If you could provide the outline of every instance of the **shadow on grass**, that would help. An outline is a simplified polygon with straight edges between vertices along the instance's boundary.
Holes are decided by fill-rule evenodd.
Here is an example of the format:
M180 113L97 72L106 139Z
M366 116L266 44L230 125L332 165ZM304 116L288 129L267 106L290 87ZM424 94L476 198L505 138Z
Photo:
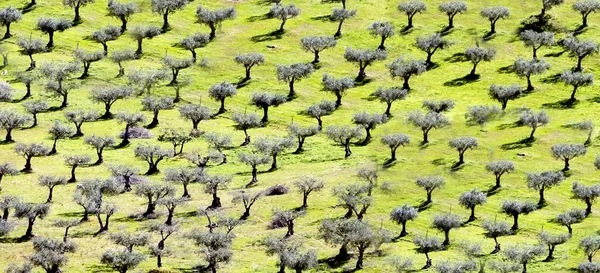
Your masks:
M198 215L196 211L195 210L193 211L184 212L176 213L173 215L178 218L183 218L196 217Z
M420 212L424 211L428 209L432 206L432 202L426 201L421 202L417 207L419 213Z
M29 3L20 9L23 15L24 14L25 14L34 10L36 6L37 5L33 4L31 2Z
M401 29L400 34L401 35L407 35L411 33L412 33L413 27L405 26Z
M499 130L503 130L507 129L520 127L524 125L523 124L521 120L510 123L502 124L497 126L497 127Z
M455 163L451 166L450 171L455 172L460 170L464 168L465 164L460 162L457 162Z
M432 164L436 166L442 166L446 164L446 160L443 158L437 158L439 159L435 159L431 161Z
M106 272L114 272L114 270L108 266L102 265L87 265L86 267L89 272L97 273Z
M256 3L259 5L270 5L280 2L280 0L260 0Z
M433 70L439 67L439 64L435 63L432 62L432 63L427 64L427 71Z
M449 87L455 87L462 86L476 81L481 77L478 75L472 75L470 74L463 77L457 78L446 82L442 85Z
M468 61L466 57L466 54L462 52L458 52L460 53L456 53L449 57L444 59L444 61L452 63L460 62L464 62Z
M531 147L533 143L535 140L535 138L530 138L528 137L515 142L508 143L501 145L501 149L506 150L511 150L524 148Z
M541 18L537 15L533 15L521 21L520 25L517 29L517 33L520 33L526 30L532 30L538 32L550 31L553 32L563 32L565 29L558 22L558 21L548 14L545 14L545 16Z
M273 14L270 12L267 13L262 15L251 16L246 19L247 22L252 22L265 20L273 18Z
M545 103L541 105L545 108L558 109L571 109L575 107L578 103L578 101L576 100L566 99L551 103Z
M283 34L286 32L284 31L276 30L266 34L253 36L254 37L250 38L251 41L256 43L261 42L271 41L281 39Z
M318 261L320 264L324 264L331 269L338 268L343 266L348 263L348 262L351 258L349 254L349 257L342 259L336 256L328 258L322 259L321 259Z
M392 167L395 165L396 165L397 161L398 160L394 160L390 158L391 159L387 159L383 164L382 167L385 169Z
M31 238L19 237L15 237L11 238L0 238L0 243L20 243L27 242L31 240Z
M441 36L445 36L450 34L452 33L454 28L449 26L447 26L443 28L439 33Z
M540 82L545 83L557 83L561 81L561 77L562 73L556 73L558 74L551 75L547 77L540 79Z
M497 187L496 185L493 185L485 191L484 192L488 198L500 192L501 187Z
M587 31L587 27L586 27L582 25L579 26L575 29L574 29L572 33L573 33L574 37L575 36L585 33Z
M598 96L588 99L588 101L596 103L600 103L600 96Z
M544 57L559 57L564 54L564 53L568 51L566 50L562 50L562 51L551 53L545 54Z
M498 69L497 72L503 74L508 74L513 72L512 67L512 65L507 65L509 66L505 66Z
M249 80L244 77L240 79L236 84L236 88L239 89L240 89L250 84L250 80Z
M355 81L355 87L359 86L363 86L373 81L374 80L370 78L366 78L360 81Z
M327 22L331 20L329 14L325 15L323 15L311 17L310 19L313 20L318 21Z
M488 31L482 38L483 41L489 41L493 39L496 35L495 34L497 33Z

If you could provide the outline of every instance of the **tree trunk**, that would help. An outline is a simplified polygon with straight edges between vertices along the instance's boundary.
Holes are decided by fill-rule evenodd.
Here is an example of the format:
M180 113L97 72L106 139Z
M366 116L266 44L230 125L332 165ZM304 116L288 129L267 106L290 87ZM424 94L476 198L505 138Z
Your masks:
M59 108L62 109L66 108L68 105L68 93L64 93L64 95L62 95L62 102Z
M106 103L105 106L105 110L104 114L99 118L102 119L110 119L112 117L112 113L110 111L111 106L110 103Z
M577 63L577 67L576 67L575 71L581 71L582 69L582 62L583 58L584 57L580 56L579 55Z
M26 93L23 97L22 100L29 98L31 95L31 84L25 84L26 88ZM31 69L35 68L35 61L32 61L31 65L29 66L33 65L33 68ZM34 121L34 123L35 121L37 126L37 123L35 119ZM34 115L34 120L35 118L36 119L35 114Z
M246 208L244 212L240 218L241 220L245 220L249 218L248 217L250 216L250 209L248 208Z
M340 93L336 93L336 98L335 107L336 109L340 107L342 104L342 94Z
M529 137L529 139L534 139L534 134L537 128L535 127L533 127Z
M432 191L427 191L427 198L425 204L428 204L432 202Z
M241 146L244 146L249 144L251 140L250 141L250 137L247 132L247 129L244 129L245 139L243 143L242 142Z
M251 79L251 75L250 70L251 70L251 66L245 66L245 76L244 81L247 81Z
M586 216L589 216L592 212L592 200L588 198L588 199L585 200L586 206Z
M273 171L277 169L278 168L277 163L277 155L272 155L272 163L270 168L269 171Z
M400 233L399 238L402 237L404 237L409 234L407 233L406 228L406 221L405 221L403 222L402 223L402 229Z
M146 211L143 214L144 217L148 216L154 213L155 209L155 205L150 197L149 199L148 197L148 202Z
M158 255L157 256L157 267L161 268L162 266L162 258L160 254Z
M127 29L127 20L125 16L121 16L120 19L122 23L121 28L121 33L124 33Z
M523 268L522 273L527 273L527 262L525 262L522 264Z
M166 222L165 220L165 225L172 225L172 221L173 217L174 209L168 209L168 216Z
M555 245L549 245L548 248L548 255L544 260L544 262L548 262L553 260L554 259L553 254L555 247Z
M357 82L362 82L366 77L365 68L366 70L366 65L360 64L359 65L359 72L355 80Z
M570 169L569 159L565 159L564 162L564 167L562 171L565 172L565 171L569 171Z
M570 99L571 101L575 101L576 100L575 96L578 88L577 86L574 86L574 88L571 94Z
M257 168L256 166L252 166L252 177L251 184L254 184L258 182L257 177Z
M35 220L36 219L29 218L28 221L28 227L27 227L25 235L24 234L23 238L29 238L33 237L33 227Z
M471 212L470 216L468 220L470 222L471 222L476 220L475 213L475 206L473 206L470 208Z
M103 48L104 52L105 57L108 53L108 48L107 43L102 43Z
M216 26L215 28L214 24L209 24L210 30L211 30L209 36L209 40L211 41L215 38L216 34Z
M88 209L84 207L84 214L81 220L80 221L80 222L84 222L89 221L89 214Z
M157 164L153 163L149 163L149 168L145 174L146 175L151 175L155 174L159 172L159 169L157 168Z
M428 130L424 130L423 133L423 139L422 144L426 144L429 143L428 138L428 132L429 132Z
M464 162L464 152L466 151L459 151L459 160L458 164L463 164Z
M469 76L474 77L476 76L476 70L478 63L474 63L471 71L470 72Z
M69 229L70 227L68 226L65 228L65 232L63 238L63 242L67 242Z
M384 45L386 38L387 37L383 36L382 35L380 44L378 48L380 50L385 50L385 45Z
M288 98L294 98L296 95L294 88L294 83L295 81L293 80L288 83L289 87L289 91Z
M183 183L185 184L183 184L184 192L182 196L183 198L187 198L191 197L188 191L187 184Z
M217 195L217 193L215 189L212 194L212 200L211 204L209 208L213 209L218 208L220 208L222 205L220 199Z
M77 4L74 8L75 16L73 22L76 24L80 22L81 22L80 11L80 6L78 5Z
M587 21L588 13L583 13L582 16L582 23L581 28L587 27Z
M534 89L534 87L531 82L530 76L527 76L527 87L526 91L533 91Z
M428 252L425 253L426 257L426 265L421 269L427 269L431 267L432 265L432 261L429 256L428 253Z
M306 209L308 206L307 201L308 197L308 193L304 192L303 195L303 202L301 207L302 209Z
M282 20L282 23L281 23L278 31L281 33L285 32L284 31L284 26L286 22L286 20Z
M414 14L410 15L408 15L408 22L407 29L409 29L413 27L413 18Z
M150 124L149 123L146 127L150 129L153 128L155 128L159 123L158 117L159 111L154 111L153 116L153 118Z
M515 231L519 229L518 220L519 214L514 214L512 215L513 217L513 226L511 228L512 231Z
M314 52L314 58L312 62L314 64L319 63L320 61L319 52L320 51L316 50Z
M444 246L448 246L450 244L449 231L451 230L444 230L444 233L445 239L442 244Z
M21 171L26 172L31 172L32 170L31 162L31 158L29 155L26 159L26 162L23 170Z
M51 203L52 201L53 195L53 191L54 187L49 187L49 193L47 198L46 203Z
M226 112L225 105L225 100L223 97L220 101L220 107L218 112L217 113L217 114L221 114Z
M125 146L129 144L130 143L129 138L129 131L130 125L126 125L126 127L124 133L122 143L121 141L120 146Z
M298 140L298 146L296 150L295 152L294 150L294 154L298 154L302 152L303 150L304 152L303 146L305 139L305 137L300 137L299 135Z
M538 47L537 49L534 45L532 48L533 55L533 59L535 60L539 59L537 57L537 51Z
M289 237L293 235L294 235L294 225L293 221L289 221L287 225L287 232L285 237Z
M354 215L352 214L354 214L352 209L350 208L349 207L345 215L344 214L344 218L349 219Z
M495 176L496 185L495 183L495 188L500 188L501 186L501 175L497 174Z
M135 53L135 55L139 57L142 53L143 55L143 50L142 45L143 39L138 39L137 42L137 49Z
M48 32L49 38L49 40L46 46L46 48L50 49L54 47L54 38L53 40L54 33L55 32L52 31Z
M124 76L125 74L125 70L123 66L122 66L120 62L118 63L119 67L119 73L116 77L118 78Z
M498 241L496 236L495 238L494 236L495 247L491 254L494 254L500 252L501 248L501 246Z
M279 269L278 273L285 273L285 269L286 265L280 258L279 265Z
M95 161L94 165L99 165L103 163L104 162L103 158L103 154L101 150L97 152L97 158L98 158L96 162Z
M6 25L6 31L4 36L3 39L7 39L11 37L12 36L10 32L10 24L12 23L8 22Z
M71 169L71 176L69 180L67 182L69 183L76 182L76 178L75 171L78 166L79 165L73 165Z
M346 141L345 146L345 158L349 157L352 153L350 149L349 141Z
M448 22L448 29L450 29L454 27L453 24L453 19L454 15L449 15Z
M362 269L363 267L363 261L364 253L364 249L360 248L359 249L358 258L357 260L355 269L358 270Z
M316 117L318 124L319 131L323 130L322 129L322 121L321 117Z
M496 33L496 27L495 29L496 20L491 20L490 23L490 32L488 33L492 34Z
M268 107L263 107L263 116L261 120L262 123L268 122Z
M6 130L7 132L5 138L5 142L12 142L14 141L12 137L12 129L8 128Z
M163 23L162 30L164 31L169 29L168 15L168 11L163 14Z
M338 253L335 258L336 260L341 261L347 260L349 259L348 248L347 250L347 246L344 242L344 244L342 244L338 252Z
M343 22L343 20L341 20L338 25L338 27L336 33L334 35L335 38L337 38L341 36L342 34L341 30Z

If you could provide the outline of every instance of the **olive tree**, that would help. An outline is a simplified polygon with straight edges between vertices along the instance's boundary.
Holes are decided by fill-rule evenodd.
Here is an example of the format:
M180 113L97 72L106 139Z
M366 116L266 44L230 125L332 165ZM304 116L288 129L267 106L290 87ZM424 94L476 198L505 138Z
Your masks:
M36 73L32 72L23 72L19 73L16 73L16 80L24 84L26 88L26 92L24 96L20 100L25 100L31 96L31 84L37 81L39 77L40 76Z
M152 255L157 257L157 267L162 267L162 257L169 254L171 252L165 248L165 243L168 238L179 230L179 226L174 224L170 225L164 224L154 224L149 227L149 231L157 232L160 236L160 240L156 246L151 246L150 249ZM182 198L177 200L183 200Z
M181 70L186 69L192 67L194 60L191 58L183 58L179 59L174 57L170 55L166 55L162 60L164 66L170 70L171 70L172 78L168 85L171 86L175 85L178 83L177 79Z
M477 271L478 267L476 262L471 259L470 260L464 261L456 261L452 263L449 261L443 261L436 265L434 268L436 272L441 273L451 272L458 273L473 272Z
M136 57L135 51L134 51L130 49L124 49L122 50L117 50L113 51L109 58L112 62L117 63L119 67L119 72L117 76L115 77L121 77L125 75L125 69L122 64L123 62L128 61L134 60Z
M571 235L573 231L572 229L572 225L576 223L580 223L582 221L586 218L586 214L585 210L581 209L574 208L557 215L555 219L555 223L556 222L567 227L569 235L570 233Z
M488 93L490 97L496 100L501 103L503 112L506 108L507 104L509 100L514 100L518 98L522 95L523 91L521 87L517 84L507 85L502 85L492 84L489 89Z
M95 0L63 0L63 5L69 7L73 9L75 14L73 21L74 24L80 24L82 20L80 14L80 8L86 6L95 2Z
M52 203L53 195L53 191L56 186L61 185L65 185L67 182L67 178L63 176L46 175L42 175L38 177L38 184L43 187L47 187L49 191L46 203Z
M424 189L425 189L427 197L426 201L422 204L430 204L432 201L432 194L434 190L443 187L445 183L443 177L441 176L427 176L425 177L419 177L416 181L416 185Z
M44 33L48 34L49 40L46 46L47 49L50 49L54 47L54 36L55 32L62 32L72 27L72 23L65 19L49 18L42 17L38 19L36 27L38 29Z
M426 257L426 263L423 269L429 269L432 265L432 260L429 255L429 253L442 250L444 248L442 244L442 240L438 237L424 236L420 236L413 237L413 242L416 246L418 252L423 253Z
M92 63L97 62L103 59L105 55L106 54L102 51L98 51L92 52L85 51L79 48L78 48L74 51L73 56L83 64L83 72L79 79L84 79L88 77L89 75L89 70L91 66Z
M59 107L61 109L65 108L68 104L68 97L69 93L73 87L70 83L72 75L80 70L78 62L71 62L55 61L57 62L46 63L40 67L40 71L43 76L48 79L48 81L45 86L47 91L54 96L61 97L63 101Z
M463 192L459 197L459 204L465 208L470 209L471 213L469 217L468 222L476 221L477 217L475 215L475 206L484 204L487 200L487 195L476 188L467 192Z
M17 44L20 48L23 55L27 55L30 60L30 66L25 71L30 71L36 68L36 62L33 58L33 55L45 52L46 48L42 39L28 37L30 38L20 38L17 42Z
M550 118L545 111L542 110L538 112L537 113L532 110L526 110L520 117L520 122L524 125L529 127L533 129L532 130L530 134L529 139L534 139L534 134L538 127L546 125L550 122Z
M8 109L4 110L0 110L0 127L6 131L6 134L4 142L6 143L10 143L14 141L12 135L12 131L18 128L22 128L31 121L31 118L25 115L19 113L14 110Z
M151 95L151 89L159 84L163 80L169 79L169 74L167 70L163 69L149 69L147 70L137 70L133 72L128 75L128 84L138 88L139 95L140 94L146 93L146 95Z
M169 184L163 183L142 183L137 185L134 191L136 195L145 198L147 201L147 207L145 211L141 216L148 217L154 215L158 202L164 198L173 197L175 193L175 188Z
M599 11L600 9L600 2L596 0L584 0L575 3L572 5L572 9L580 13L582 17L582 21L581 28L587 27L588 17L592 12L595 13Z
M12 23L16 23L22 19L22 15L21 11L11 6L2 9L0 9L0 25L6 27L6 31L3 37L3 39L7 39L11 37L12 35L10 32L10 27Z
M459 160L457 164L459 164L459 165L464 163L464 153L469 149L473 149L477 147L478 147L478 142L476 138L468 136L464 137L453 138L449 143L449 146L457 150L459 154Z
M32 172L33 170L31 165L31 161L33 157L38 157L47 155L50 150L50 148L41 143L16 143L14 149L17 154L25 158L25 167L20 171L25 172Z
M210 147L216 150L220 155L222 161L221 162L222 164L227 163L227 158L223 150L231 145L231 136L229 135L225 135L213 132L209 132L209 133L204 134L204 138L208 143Z
M195 150L183 156L191 163L196 166L200 173L204 173L204 169L207 167L210 162L221 163L224 159L222 154L217 151L212 151L205 153L199 150Z
M89 145L95 148L97 156L97 161L92 164L97 165L101 165L104 161L103 156L103 152L105 148L113 146L115 144L115 140L114 137L110 136L101 136L91 135L93 136L86 137L84 141L84 143Z
M466 114L465 115L466 120L468 124L475 124L479 125L483 127L486 123L500 114L501 110L497 106L479 105L469 106Z
M465 49L465 55L467 59L473 63L473 67L469 74L469 77L476 77L476 69L478 64L483 61L490 62L495 58L496 52L494 49L484 48L477 46L473 47Z
M565 164L562 171L564 172L569 170L569 161L576 157L586 155L587 149L584 144L556 144L551 147L552 155L557 159L563 160Z
M333 93L336 97L335 108L339 108L342 104L341 100L343 96L347 90L354 87L354 82L351 78L347 77L341 78L335 78L324 73L322 80L323 89L327 92ZM323 109L328 109L327 107ZM324 103L318 104L320 105ZM327 106L323 105L321 106Z
M38 218L42 219L49 215L50 209L50 204L37 204L33 203L17 202L14 207L14 217L27 219L27 228L25 234L21 237L24 239L29 239L34 236L33 231L33 227L35 222Z
M221 207L221 199L218 195L218 191L226 189L231 182L233 178L232 176L224 175L205 175L204 180L200 181L204 186L204 192L211 195L212 197L211 205L206 209L216 209Z
M263 55L264 54L259 53L251 52L253 53L242 54L238 54L234 59L235 62L244 65L245 69L245 77L242 81L247 81L251 79L251 68L257 65L261 65L265 63L265 59Z
M352 153L350 147L350 140L362 138L362 131L360 127L354 127L346 125L331 125L326 128L325 133L327 137L345 147L345 158L349 157Z
M537 32L533 30L526 30L519 34L520 38L527 47L531 47L533 52L533 59L537 61L537 52L540 48L544 46L549 47L555 45L554 34L555 33L546 31L542 32Z
M457 1L452 1L450 2L445 2L440 4L438 8L441 12L445 13L448 17L448 24L447 29L450 29L454 27L453 22L454 17L458 14L464 13L467 12L467 5L465 2Z
M299 81L310 76L314 71L313 66L309 64L297 63L290 65L277 65L276 74L277 72L277 79L284 82L288 84L289 88L288 98L292 98L296 97L296 93L294 87L295 82Z
M302 204L299 209L306 209L308 206L308 197L312 192L316 192L322 190L324 186L324 182L322 179L311 176L302 176L293 182L295 187L302 193Z
M183 188L183 193L182 198L191 198L191 195L189 194L188 187L190 184L197 183L201 182L203 179L203 175L198 169L194 168L188 168L180 167L178 168L168 168L165 173L164 181L177 183L182 184Z
M280 26L278 30L278 32L282 33L286 30L284 30L284 26L288 19L294 18L297 17L300 13L300 9L294 4L284 5L283 3L277 2L279 3L274 4L270 11L270 13L274 17L282 21Z
M13 100L14 90L10 84L6 82L0 82L0 102L10 102Z
M537 209L537 205L532 202L528 201L508 200L504 200L501 207L501 211L506 214L513 217L513 224L511 228L513 232L517 231L519 229L518 218L519 220L519 215L524 214L529 214Z
M394 208L390 214L390 219L396 223L402 225L402 230L397 238L400 238L408 235L406 228L406 222L415 220L418 216L418 209L406 204L402 206Z
M497 189L501 187L501 178L505 173L509 173L514 171L515 170L515 166L513 162L512 161L504 160L497 160L499 161L494 161L487 164L486 166L486 170L495 174L495 184L494 189Z
M277 156L281 153L286 149L291 148L294 144L293 139L289 137L275 137L271 138L262 138L257 140L254 144L255 149L259 152L272 157L272 161L271 168L268 170L271 171L278 169L277 160Z
M541 12L538 16L542 21L545 16L547 11L551 9L556 6L560 5L564 3L564 0L542 0L542 7Z
M130 36L137 42L137 48L135 52L136 57L139 58L143 53L143 39L152 39L157 36L161 34L161 29L155 26L151 25L138 25L130 32Z
M403 84L402 89L406 90L410 90L409 79L413 76L419 76L427 70L427 64L425 61L414 59L411 57L401 57L396 59L391 63L387 65L388 68L393 79L395 77L401 78L404 80Z
M68 241L69 230L74 227L81 225L81 221L77 219L73 220L65 220L61 219L59 220L55 220L53 224L53 226L61 228L64 228L65 230L63 237L63 242L68 242L69 240Z
M392 103L397 100L404 100L408 93L407 89L403 89L396 87L385 88L380 86L373 94L377 98L378 98L380 102L384 102L387 106L384 115L389 118L391 115L391 111Z
M573 86L573 90L570 97L570 101L576 101L575 95L579 87L589 86L593 85L594 80L594 76L590 73L574 72L570 70L565 70L561 75L560 79L567 85Z
M357 82L362 82L367 76L365 71L367 67L371 65L375 62L387 59L388 52L383 50L357 49L352 49L351 47L347 47L344 54L344 58L349 62L357 64L359 68L359 72L355 80Z
M139 145L135 147L134 152L135 156L146 161L148 164L148 169L144 175L151 175L159 172L158 165L163 159L173 156L172 151L167 149L164 149L157 145Z
M381 143L388 146L390 148L391 154L389 161L395 161L396 159L396 150L401 146L405 146L409 144L410 144L410 137L407 135L400 133L393 133L383 136L381 139Z
M569 51L569 56L577 58L577 64L574 71L582 71L582 63L583 59L587 57L599 53L599 45L591 40L587 40L581 41L574 37L569 37L564 40L562 45Z
M55 121L52 126L48 131L53 141L53 144L51 149L48 155L52 155L57 153L57 151L56 146L59 139L65 139L69 137L73 134L73 129L68 126L64 124L59 121Z
M230 261L233 255L232 248L232 242L235 237L235 234L228 232L227 233L219 231L213 232L208 232L202 231L195 229L187 237L193 240L195 245L200 246L200 253L203 253L204 259L208 264L206 267L209 272L216 273L219 263L226 263Z
M430 36L425 36L417 37L416 44L417 48L423 51L427 54L426 62L427 66L431 66L434 64L431 60L434 53L438 50L442 50L448 48L452 43L443 38L439 33L437 33Z
M591 263L594 256L599 250L600 252L600 236L594 235L583 237L579 244L579 248L582 249L587 257L589 263Z
M337 41L334 37L328 36L306 36L301 39L301 45L303 49L308 52L312 52L314 54L314 58L311 64L315 64L320 62L320 58L319 54L324 50L335 47L337 45Z
M232 114L232 119L236 124L236 129L243 131L245 135L245 139L241 146L244 146L249 144L251 140L250 136L247 131L250 129L259 127L261 124L259 117L256 113L242 113L244 114L237 113Z
M576 181L573 184L572 188L573 198L586 202L586 216L592 214L592 205L599 196L600 198L600 184L596 184L591 186L587 186L580 183Z
M49 273L62 272L60 268L66 264L67 264L68 260L66 253L75 252L77 247L76 244L70 241L64 241L41 237L37 237L33 239L33 245L34 253L30 256L28 258L33 265L43 268L45 272Z
M123 34L127 29L127 24L132 15L139 12L139 8L135 2L124 3L118 2L114 0L108 0L108 14L109 16L118 18L122 24L120 29Z
M145 127L152 128L156 127L159 123L158 117L160 110L165 110L173 108L174 104L173 102L173 98L167 97L156 97L148 96L142 99L143 110L147 111L151 111L153 114L153 118L150 124Z
M493 34L496 33L496 24L498 20L508 18L510 15L510 11L507 7L503 6L490 6L492 7L487 7L482 9L480 13L481 16L488 19L490 22L490 29L489 34Z
M170 27L168 20L168 16L174 13L179 10L183 10L190 1L188 0L152 0L151 3L152 11L157 14L162 15L163 21L162 30L165 31L169 29Z
M448 246L450 243L450 239L449 235L451 229L459 228L462 224L462 220L460 216L455 214L449 213L445 213L443 214L439 214L434 216L433 223L433 227L440 230L444 232L445 240L443 241L442 246Z
M247 187L255 185L258 181L257 177L258 171L258 166L267 164L271 161L271 157L269 155L265 155L256 153L239 153L238 156L239 161L251 167L252 169L251 173L252 175L252 180L245 186Z
M293 123L288 126L288 130L291 136L297 138L298 142L298 144L297 149L292 153L297 154L301 153L304 151L303 146L307 137L316 136L319 132L319 127L317 126L302 126L297 123Z
M282 104L286 102L287 100L286 96L278 94L270 93L253 93L251 100L251 104L259 108L262 108L263 112L263 116L261 120L262 123L265 123L269 121L268 116L268 111L270 107L277 107Z
M128 165L109 165L108 168L110 172L112 177L114 178L123 185L123 192L130 192L132 189L132 184L136 184L142 181L139 176L139 169Z
M440 113L447 112L448 112L455 107L455 103L453 100L449 99L445 99L443 100L424 100L421 106L430 112Z
M95 102L104 104L105 112L99 119L110 119L114 116L110 111L111 107L116 101L124 99L129 97L133 95L133 88L126 86L117 86L113 87L97 87L91 90L91 99Z
M110 249L103 253L101 257L100 262L109 266L115 270L124 273L135 268L142 262L145 260L145 255L139 252L135 251L130 252L126 250L120 250Z
M490 253L495 254L501 251L501 245L498 241L498 237L509 235L511 234L510 226L507 222L494 220L494 221L485 220L482 224L482 228L486 231L486 236L494 239L495 245L494 250Z
M81 128L82 128L83 123L88 122L96 121L98 119L99 115L96 111L92 110L85 111L83 110L73 110L69 111L65 111L65 117L68 121L73 123L75 125L76 131L73 137L79 137L84 135Z
M3 177L6 176L13 176L18 174L18 170L10 163L0 163L0 182L1 182ZM0 192L2 188L0 186Z
M364 111L360 111L362 112L355 113L353 117L353 123L358 125L364 128L366 133L366 136L363 143L368 143L371 138L371 130L374 130L377 126L386 122L388 116L375 113L374 114L370 114Z
M565 178L561 172L545 171L540 173L527 173L527 186L531 189L533 189L539 192L539 200L538 205L545 204L545 200L544 195L545 191L551 188L559 185Z
M413 27L413 17L418 13L424 13L427 9L427 7L425 3L421 1L415 0L410 0L412 1L403 2L398 5L397 9L401 12L405 13L407 16L408 22L406 28L407 29L409 29Z
M531 82L531 76L536 75L542 74L548 70L551 66L550 63L546 62L545 59L539 59L526 60L522 58L518 58L511 67L512 71L520 77L525 77L527 80L527 91L532 91L535 89Z
M115 115L118 122L125 124L125 128L122 135L123 135L121 143L118 146L123 147L130 143L130 132L132 128L137 127L141 123L145 123L145 116L141 113L136 113L120 112Z
M189 103L191 104L186 104L179 107L179 111L180 115L183 119L190 120L192 123L192 134L196 134L200 132L198 128L199 123L204 120L209 120L212 116L211 109L205 106L199 104L195 104Z
M93 32L91 35L92 40L93 40L99 43L103 46L104 51L104 55L108 55L108 47L107 42L116 40L122 33L121 29L119 27L110 25L106 27L105 27Z
M310 116L316 119L318 123L318 127L319 131L322 130L322 117L331 114L336 108L336 103L331 101L323 101L316 103L307 107L305 111L306 115ZM350 81L352 81L351 78ZM341 95L340 98L341 100Z
M395 34L394 26L388 21L382 22L384 21L376 21L370 25L367 30L368 30L371 35L375 37L380 37L381 39L380 45L378 47L379 50L385 50L385 41L389 38Z
M428 138L430 130L438 128L442 128L450 125L449 121L443 114L435 112L428 112L425 114L419 111L414 111L409 113L408 122L414 126L422 130L423 136L422 144L426 144L429 143L429 138Z
M235 205L241 203L244 207L244 212L240 218L240 220L247 220L250 215L250 210L251 208L255 203L257 201L264 196L264 191L247 192L243 190L242 190L235 192L231 195L233 195L232 201Z
M236 11L233 7L221 9L214 10L212 11L205 8L201 6L198 6L196 12L196 16L198 20L198 23L205 25L209 27L211 31L210 30L209 40L213 40L216 36L216 32L217 26L221 26L222 22L229 19L230 21L236 17Z
M357 12L358 11L354 9L354 10L334 8L331 15L330 16L330 20L333 21L338 22L338 25L336 33L334 35L335 38L338 38L342 36L342 26L345 21L352 18L356 16Z
M209 42L209 35L197 32L180 40L179 45L183 48L191 52L192 54L192 61L195 63L197 60L197 56L196 49L199 48L206 46Z
M65 158L65 164L71 167L71 174L70 179L66 181L70 183L77 181L76 176L76 169L80 166L89 164L90 161L91 163L91 157L86 155L70 155Z
M504 254L508 260L518 263L522 265L522 273L527 273L527 265L530 261L539 256L543 255L544 251L543 246L539 245L512 245L505 250Z

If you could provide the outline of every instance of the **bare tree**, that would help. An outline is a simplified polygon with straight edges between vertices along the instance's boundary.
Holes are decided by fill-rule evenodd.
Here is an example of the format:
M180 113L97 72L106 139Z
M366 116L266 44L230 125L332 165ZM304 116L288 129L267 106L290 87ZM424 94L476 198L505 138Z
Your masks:
M164 128L161 132L157 139L158 141L165 142L169 142L173 147L173 156L179 155L183 153L184 145L192 140L192 136L197 134L199 132L186 133L184 130L180 129L168 128Z
M175 85L178 83L177 79L181 70L186 69L192 66L194 62L195 61L191 58L187 58L177 59L170 55L166 55L162 60L163 63L165 67L171 70L172 78L169 84L168 85L170 86ZM163 0L159 0L157 1L161 1Z
M123 139L119 146L125 146L129 144L130 143L129 138L130 140L130 130L141 123L145 122L146 119L142 113L134 113L120 112L116 114L116 118L119 123L121 123L125 124L125 129L123 135Z
M114 178L118 181L123 184L123 192L128 192L132 190L132 185L135 184L141 180L138 175L139 173L139 169L128 165L109 165L108 168L113 178Z
M218 195L218 191L226 189L231 182L233 177L226 175L205 175L204 180L200 181L204 186L204 192L212 195L212 200L211 204L207 209L216 209L221 207L221 199Z
M62 219L54 221L53 225L56 227L64 228L65 230L63 237L63 242L65 243L70 240L68 240L68 234L70 229L74 227L79 226L81 223L81 221L77 219L75 220L63 220Z
M592 263L592 259L595 254L599 251L600 251L600 236L596 235L590 235L592 236L587 236L582 239L579 244L579 248L582 249L587 257L589 263Z
M182 184L183 188L183 193L182 198L191 198L191 195L189 194L188 187L190 184L202 182L203 178L203 174L198 169L194 168L185 168L181 167L179 168L168 168L165 173L164 181L177 183Z
M150 249L152 255L157 257L157 267L162 267L162 257L170 253L168 249L165 248L165 243L168 238L179 230L179 225L155 224L150 226L150 231L157 232L160 236L160 240L156 246L151 246Z
M222 163L226 163L227 162L227 158L223 151L223 149L230 146L232 141L231 140L231 136L227 135L222 135L218 133L210 132L204 135L204 139L209 143L209 145L220 153L222 160L221 164Z
M232 202L235 204L242 203L244 207L244 212L240 218L242 220L246 220L250 215L250 210L257 200L264 196L264 191L248 192L241 190L236 192L232 193L233 197L233 198Z
M216 36L216 30L217 26L221 26L222 22L229 19L230 21L236 17L236 11L233 7L221 9L214 10L212 11L205 8L201 6L198 6L196 12L196 16L198 20L198 23L205 25L209 27L211 31L209 37L210 40L213 40Z

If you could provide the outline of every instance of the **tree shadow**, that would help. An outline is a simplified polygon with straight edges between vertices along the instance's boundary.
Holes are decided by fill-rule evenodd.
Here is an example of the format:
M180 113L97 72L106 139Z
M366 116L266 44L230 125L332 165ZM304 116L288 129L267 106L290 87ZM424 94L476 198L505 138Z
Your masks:
M567 50L563 50L558 52L545 54L544 57L559 57L563 55L563 54L567 52Z
M512 65L507 65L509 66L505 66L498 69L497 72L503 74L508 74L513 72L512 67Z
M521 140L501 145L501 149L506 150L511 150L524 148L531 147L533 143L535 140L535 138L528 138L530 137L522 139Z
M383 164L382 167L385 169L393 167L395 164L396 166L397 160L394 160L390 158L391 159L387 159Z
M458 78L446 82L442 85L449 87L457 87L461 86L477 81L481 77L478 75L472 75L471 74Z
M559 23L559 22L550 15L545 13L545 16L541 18L537 15L532 15L526 19L522 20L520 25L517 29L517 33L520 33L526 30L532 30L538 32L550 31L553 32L561 32L565 30Z
M431 161L432 164L436 166L442 166L446 164L446 160L443 158L437 158L439 159L435 159Z
M7 237L3 237L5 238L0 238L0 243L10 243L14 244L15 243L20 243L27 242L32 238L18 237L9 238Z
M452 63L460 62L464 62L468 61L466 57L466 54L462 52L458 52L449 57L444 59L444 61L446 61Z
M450 170L451 172L455 172L460 170L464 168L465 164L460 162L456 162L451 166Z
M351 258L349 253L349 257L342 259L336 256L322 259L318 260L318 263L322 264L326 264L330 269L339 268L345 265Z
M540 78L540 82L545 83L558 83L561 79L561 77L562 73L557 73L541 79Z
M312 20L326 22L331 21L330 16L328 13L327 15L323 15L311 17L310 19Z
M250 80L249 80L244 77L245 78L242 78L235 84L237 89L240 89L250 84Z
M497 127L499 130L503 130L507 129L520 127L524 125L523 124L521 120L510 123L502 124L497 126Z
M366 78L359 81L355 81L355 87L359 86L363 86L373 81L373 79L371 78Z
M496 185L493 185L485 191L484 192L488 198L500 192L501 187L497 187Z
M14 143L14 141L12 141L2 140L1 142L0 140L0 145L6 145Z
M574 36L577 36L586 32L587 31L587 27L583 26L584 25L580 25L575 29L574 29L572 33L573 33Z
M600 96L598 96L588 99L589 102L600 103Z
M483 41L489 41L493 39L496 35L495 35L496 33L488 31L482 38Z
M245 20L248 22L252 22L265 20L273 18L273 16L272 12L268 12L268 13L260 15L252 16L249 17Z
M408 26L404 26L400 31L399 34L402 35L407 35L411 33L412 33L412 32L414 28L407 25Z
M428 209L432 206L432 202L424 201L420 203L417 207L418 212L420 212L424 211Z
M439 64L435 63L432 62L432 63L427 64L427 71L433 70L439 67Z
M34 10L36 6L36 5L31 3L30 1L29 3L20 9L22 14L25 14L30 12Z
M572 109L580 102L576 100L567 99L563 99L556 102L550 103L546 103L541 105L545 108L558 109Z
M451 34L453 32L454 28L449 26L445 26L442 30L441 29L439 33L441 36L445 36Z
M280 2L280 0L260 0L256 3L259 5L270 5Z
M250 38L251 41L256 43L261 42L271 41L281 39L283 34L286 32L284 31L276 30L266 34L253 36L254 37Z

